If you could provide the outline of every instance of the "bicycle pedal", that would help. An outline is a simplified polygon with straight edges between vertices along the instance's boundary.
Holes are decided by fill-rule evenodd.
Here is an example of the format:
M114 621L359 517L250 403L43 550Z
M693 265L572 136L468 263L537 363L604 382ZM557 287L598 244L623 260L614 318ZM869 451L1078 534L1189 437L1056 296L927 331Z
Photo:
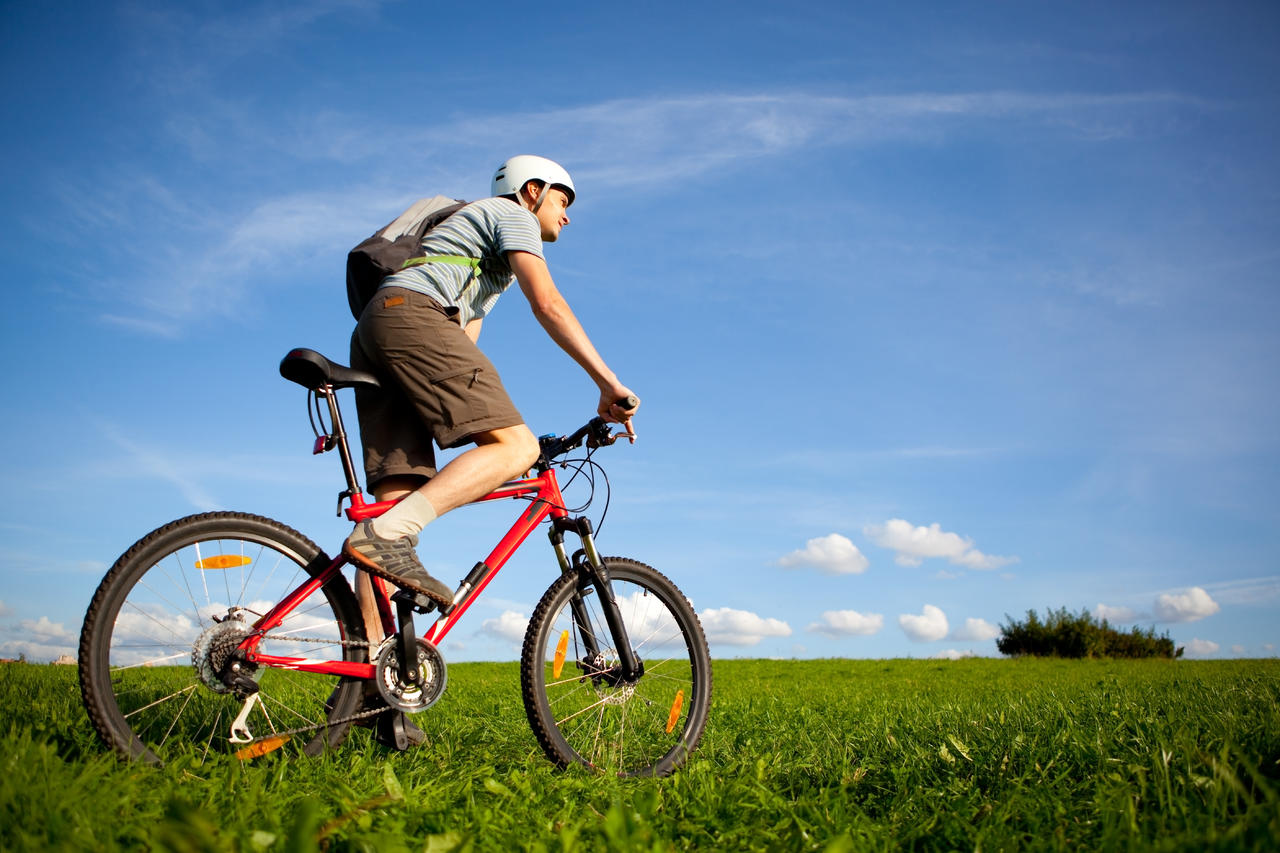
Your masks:
M438 603L424 595L402 589L391 595L391 602L403 602L409 605L416 614L427 614L433 610L440 609Z

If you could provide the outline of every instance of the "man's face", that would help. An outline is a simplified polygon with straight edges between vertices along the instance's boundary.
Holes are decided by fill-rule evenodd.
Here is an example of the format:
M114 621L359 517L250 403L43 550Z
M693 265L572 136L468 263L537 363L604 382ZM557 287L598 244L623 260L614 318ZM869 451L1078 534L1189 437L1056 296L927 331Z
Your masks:
M558 239L561 229L571 221L567 214L567 209L570 203L567 193L552 186L546 193L535 215L539 219L542 242L554 242Z

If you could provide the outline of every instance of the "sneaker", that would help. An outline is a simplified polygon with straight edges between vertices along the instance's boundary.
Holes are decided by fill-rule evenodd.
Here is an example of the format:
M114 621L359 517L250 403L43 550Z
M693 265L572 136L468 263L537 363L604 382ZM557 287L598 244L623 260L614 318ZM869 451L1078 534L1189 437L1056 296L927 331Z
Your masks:
M358 567L412 592L425 596L435 602L443 609L452 604L455 591L429 574L422 565L416 553L417 535L391 540L379 537L373 532L371 520L360 522L344 544L343 551Z

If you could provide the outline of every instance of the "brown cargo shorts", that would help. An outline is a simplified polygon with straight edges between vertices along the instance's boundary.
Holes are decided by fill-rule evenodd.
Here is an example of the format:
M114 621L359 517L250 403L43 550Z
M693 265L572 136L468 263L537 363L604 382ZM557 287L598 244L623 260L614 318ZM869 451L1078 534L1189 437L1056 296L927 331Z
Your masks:
M366 475L370 489L386 477L398 475L435 476L436 464L432 439L443 449L464 445L475 433L523 424L523 418L512 403L492 363L465 334L455 318L456 310L446 309L429 296L403 287L380 288L363 312L351 340L351 367L378 375L383 387L379 389L357 388L356 399Z

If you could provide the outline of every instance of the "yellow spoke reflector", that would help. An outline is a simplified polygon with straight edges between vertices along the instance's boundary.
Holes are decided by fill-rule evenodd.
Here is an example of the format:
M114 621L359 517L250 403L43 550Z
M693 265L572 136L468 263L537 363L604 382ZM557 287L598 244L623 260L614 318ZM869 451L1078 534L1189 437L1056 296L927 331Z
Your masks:
M279 735L258 741L236 752L235 757L242 761L256 758L279 749L290 740L290 735Z
M238 567L250 564L252 560L246 557L233 555L218 555L196 561L195 568L206 570L218 570Z
M558 641L554 658L553 671L553 677L558 679L561 675L565 661L569 637L569 632L566 628L562 633Z
M666 726L666 733L671 734L679 718L682 709L684 697L684 692L681 688L677 693L673 702Z

